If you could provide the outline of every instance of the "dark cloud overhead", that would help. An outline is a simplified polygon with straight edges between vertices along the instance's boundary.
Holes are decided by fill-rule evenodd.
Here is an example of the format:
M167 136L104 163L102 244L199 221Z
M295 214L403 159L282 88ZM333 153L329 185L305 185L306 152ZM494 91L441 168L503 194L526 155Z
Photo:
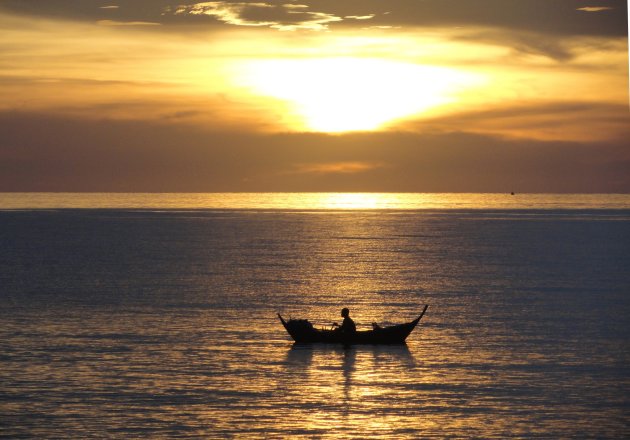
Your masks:
M234 18L241 20L242 25L261 23L277 24L277 29L290 29L313 28L306 25L315 21L323 24L319 29L332 28L377 26L408 27L493 27L561 35L591 35L622 36L627 34L627 3L622 0L601 0L594 4L565 0L395 0L385 2L378 0L312 0L292 3L287 0L247 1L213 1L207 2L184 0L121 0L113 1L91 0L4 0L0 4L0 8L18 13L89 21L110 20L117 22L158 22L164 24L203 24L207 26L235 26L236 22L223 19L226 15L189 13L193 11L232 11ZM370 17L369 20L357 20L356 17Z

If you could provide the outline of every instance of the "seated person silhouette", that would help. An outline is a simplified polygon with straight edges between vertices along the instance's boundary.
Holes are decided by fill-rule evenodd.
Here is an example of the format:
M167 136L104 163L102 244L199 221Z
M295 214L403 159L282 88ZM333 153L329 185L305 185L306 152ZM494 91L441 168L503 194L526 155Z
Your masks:
M353 320L349 316L349 309L344 307L341 311L341 315L344 319L341 326L336 330L341 333L348 334L352 334L356 333L356 326ZM333 325L337 325L336 323Z

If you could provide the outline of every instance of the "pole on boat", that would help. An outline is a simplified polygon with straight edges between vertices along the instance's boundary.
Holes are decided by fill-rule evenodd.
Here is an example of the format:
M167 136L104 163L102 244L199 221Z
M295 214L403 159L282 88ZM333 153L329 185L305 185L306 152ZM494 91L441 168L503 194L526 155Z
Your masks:
M427 303L424 307L424 308L420 315L417 319L416 323L420 321L423 316L428 308L429 305Z
M422 317L425 313L428 308L428 306L430 305L426 304L420 316L421 319Z

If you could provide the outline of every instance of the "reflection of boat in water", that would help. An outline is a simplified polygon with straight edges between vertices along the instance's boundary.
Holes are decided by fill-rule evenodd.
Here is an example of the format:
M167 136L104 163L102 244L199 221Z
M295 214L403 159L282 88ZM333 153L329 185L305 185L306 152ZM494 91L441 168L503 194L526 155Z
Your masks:
M366 344L404 344L406 339L416 326L428 308L426 304L423 310L419 317L412 321L407 323L385 327L377 327L372 330L358 331L352 334L343 333L332 329L317 329L308 320L302 319L291 319L287 321L278 313L278 316L286 330L296 343L317 343Z

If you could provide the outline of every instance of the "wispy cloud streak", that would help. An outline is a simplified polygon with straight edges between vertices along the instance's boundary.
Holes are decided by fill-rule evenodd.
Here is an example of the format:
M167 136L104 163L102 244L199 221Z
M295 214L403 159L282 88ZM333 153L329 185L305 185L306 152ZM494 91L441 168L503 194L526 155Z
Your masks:
M591 12L600 12L602 11L613 10L614 8L606 6L585 6L587 7L583 7L577 8L578 11Z
M262 2L251 3L242 2L212 1L199 3L192 5L181 5L174 9L174 15L203 15L212 16L227 24L238 26L267 27L284 31L292 31L300 29L318 31L327 30L329 23L341 21L344 19L333 14L305 10L309 7L305 5L291 4L275 5Z

